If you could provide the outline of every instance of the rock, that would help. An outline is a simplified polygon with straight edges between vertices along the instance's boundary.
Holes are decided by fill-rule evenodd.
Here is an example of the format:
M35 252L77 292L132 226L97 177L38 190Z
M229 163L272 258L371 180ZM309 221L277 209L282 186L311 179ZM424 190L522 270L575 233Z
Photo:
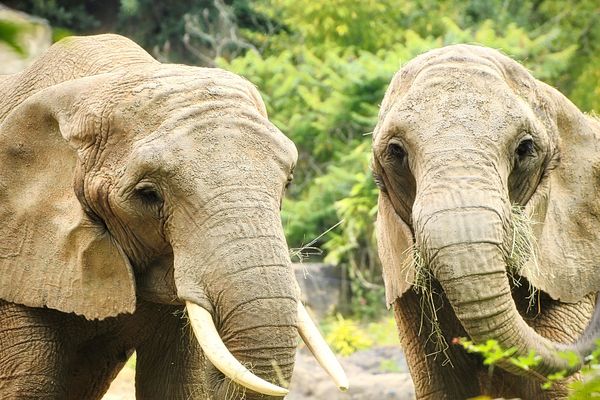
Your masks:
M353 365L361 369L366 372L373 374L381 374L389 372L405 373L409 373L407 364L403 353L400 347L390 346L385 346L381 347L375 347L370 349L359 351L345 358L345 362ZM393 372L389 370L393 368Z
M293 263L296 278L301 290L301 298L304 304L316 315L316 320L331 314L343 302L344 292L344 281L342 271L340 267L319 263Z
M348 376L351 387L346 393L340 392L306 349L298 352L290 389L290 393L285 399L290 400L350 400L414 400L414 389L401 349L396 347L381 347L357 352L348 357L339 358ZM398 364L398 372L388 372L382 371L382 360L391 360Z
M0 41L0 74L10 74L18 72L22 70L32 63L35 58L36 58L50 46L52 41L52 32L50 26L45 20L31 16L27 14L10 9L0 4L0 20L12 23L18 25L20 29L20 33L18 39L19 43L25 51L25 55L20 54L6 44Z

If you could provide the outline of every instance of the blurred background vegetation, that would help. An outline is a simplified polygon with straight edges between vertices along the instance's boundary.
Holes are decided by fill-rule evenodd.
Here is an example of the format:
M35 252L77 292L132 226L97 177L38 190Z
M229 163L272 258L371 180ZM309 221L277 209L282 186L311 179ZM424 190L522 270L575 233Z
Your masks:
M597 0L566 1L562 0L413 0L409 1L375 0L199 0L185 1L121 0L7 0L5 5L47 19L53 27L54 41L68 34L120 33L131 38L160 60L207 66L218 66L245 76L259 88L267 105L271 120L296 143L300 153L294 182L283 205L283 221L290 247L298 249L309 245L311 249L292 251L298 259L316 251L324 260L343 266L351 287L351 309L356 317L374 317L383 307L383 289L373 233L377 193L369 171L371 133L376 122L378 106L393 74L408 60L429 49L455 43L475 43L497 48L524 64L538 78L557 87L582 109L589 112L600 111L600 5ZM0 25L0 34L18 47L11 29ZM321 235L340 222L333 230Z

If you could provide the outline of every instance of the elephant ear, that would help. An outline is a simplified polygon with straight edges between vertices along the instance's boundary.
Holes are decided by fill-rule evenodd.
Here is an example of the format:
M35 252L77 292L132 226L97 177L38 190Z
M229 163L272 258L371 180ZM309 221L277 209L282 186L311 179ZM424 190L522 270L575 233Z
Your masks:
M378 211L376 227L377 237L377 243L379 258L382 264L384 282L386 294L386 303L388 306L409 289L414 281L415 273L413 262L413 255L410 250L413 246L413 242L411 230L401 218L396 213L390 201L386 197L385 193L380 193L378 201Z
M378 201L378 211L376 228L378 255L382 265L384 283L386 294L386 303L388 307L392 304L413 285L416 273L415 269L412 249L414 244L412 231L402 218L398 216L386 192L380 191ZM416 72L408 65L396 73L390 83L381 104L378 119L378 123L373 132L373 146L376 146L383 125L393 106L401 95L409 88L414 79ZM378 164L374 157L373 162Z
M64 83L40 91L9 112L0 125L0 298L33 307L46 307L82 315L89 319L100 319L134 311L136 302L133 273L127 258L103 225L88 215L77 198L74 188L81 170L78 160L78 150L85 144L80 132L85 124L81 114L86 112L80 95L97 84L98 76Z
M537 81L537 102L533 109L544 123L547 131L558 136L560 163L549 175L549 197L546 207L537 207L532 203L527 211L538 221L534 228L537 232L539 252L538 260L539 270L531 263L526 265L523 274L533 286L546 292L555 299L567 302L575 302L581 300L587 294L600 291L600 123L596 118L585 115L556 89Z

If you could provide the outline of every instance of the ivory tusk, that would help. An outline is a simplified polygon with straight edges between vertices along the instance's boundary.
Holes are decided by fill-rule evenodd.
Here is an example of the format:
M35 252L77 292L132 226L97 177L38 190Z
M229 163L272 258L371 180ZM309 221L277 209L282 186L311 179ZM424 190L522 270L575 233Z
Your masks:
M288 390L268 382L252 373L237 360L228 350L219 335L213 321L211 314L201 307L191 302L186 302L187 313L195 336L199 343L205 355L215 367L231 380L245 387L262 394L273 396L284 396L288 394Z
M347 391L349 387L348 379L342 367L320 333L301 302L299 300L298 305L298 329L301 337L314 356L322 367L330 376L340 391Z

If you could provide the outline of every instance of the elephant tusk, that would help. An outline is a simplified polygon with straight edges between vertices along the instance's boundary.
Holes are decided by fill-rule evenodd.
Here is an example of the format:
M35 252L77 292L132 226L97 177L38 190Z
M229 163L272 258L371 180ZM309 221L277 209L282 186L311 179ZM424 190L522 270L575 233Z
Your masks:
M199 343L204 353L213 365L227 377L240 385L259 393L271 396L284 396L288 394L288 390L268 382L252 373L237 360L228 350L219 335L213 321L211 314L201 307L191 302L186 302L187 313L195 336Z
M349 387L348 379L342 367L318 330L302 303L298 301L298 330L303 340L321 366L330 376L340 391L346 391Z

